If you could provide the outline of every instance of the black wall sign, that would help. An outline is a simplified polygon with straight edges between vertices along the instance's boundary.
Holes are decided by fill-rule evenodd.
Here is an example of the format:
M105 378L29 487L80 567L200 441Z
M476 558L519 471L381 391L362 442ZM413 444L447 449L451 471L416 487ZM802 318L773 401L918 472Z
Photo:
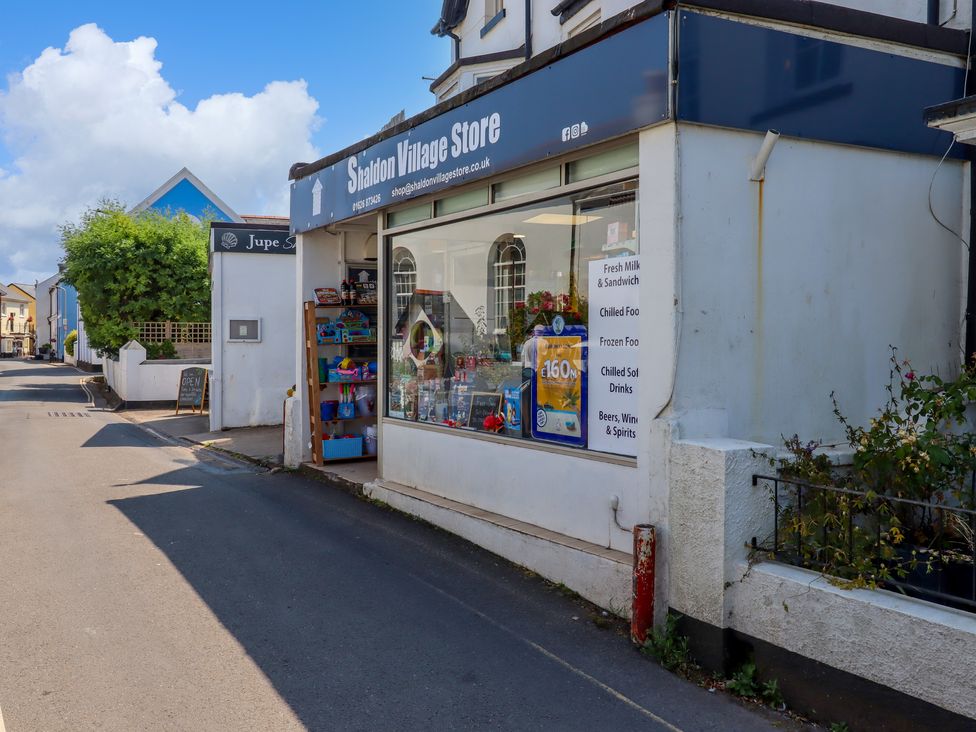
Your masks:
M278 227L254 226L211 222L212 250L218 253L226 252L264 254L295 254L296 241L294 236L290 235L287 226Z
M668 119L668 13L662 13L420 124L407 131L384 140L333 165L291 183L291 227L297 234L374 210L562 154Z

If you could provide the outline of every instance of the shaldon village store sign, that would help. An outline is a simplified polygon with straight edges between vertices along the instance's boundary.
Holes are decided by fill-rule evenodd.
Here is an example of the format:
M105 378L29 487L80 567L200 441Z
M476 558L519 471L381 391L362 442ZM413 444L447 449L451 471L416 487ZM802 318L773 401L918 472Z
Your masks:
M253 226L212 222L211 227L212 250L217 253L224 252L266 254L295 254L296 240L294 236L289 234L288 227L269 227L262 225Z
M299 233L424 195L519 167L630 132L668 118L668 28L666 14L661 14L520 78L320 170L292 182L291 223L293 233Z

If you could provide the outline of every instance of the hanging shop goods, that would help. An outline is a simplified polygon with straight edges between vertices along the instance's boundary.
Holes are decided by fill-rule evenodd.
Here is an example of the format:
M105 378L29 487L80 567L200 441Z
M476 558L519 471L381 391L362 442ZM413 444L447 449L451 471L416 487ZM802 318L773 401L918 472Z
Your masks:
M639 242L637 228L637 180L625 178L620 182L560 195L557 187L549 199L464 220L417 229L389 237L390 261L410 264L393 272L388 350L387 403L389 417L627 456L636 456L637 420ZM584 159L572 163L575 176L613 166L623 171L636 164L635 146L615 148L592 162ZM425 288L426 283L450 283L450 287Z
M374 285L372 303L368 292L363 296L348 283L361 275L358 267L354 276L344 279L338 288L315 288L315 300L304 303L309 422L312 439L314 460L317 465L334 460L376 459L376 385L378 366L376 357L377 339L375 293L375 269L371 280Z

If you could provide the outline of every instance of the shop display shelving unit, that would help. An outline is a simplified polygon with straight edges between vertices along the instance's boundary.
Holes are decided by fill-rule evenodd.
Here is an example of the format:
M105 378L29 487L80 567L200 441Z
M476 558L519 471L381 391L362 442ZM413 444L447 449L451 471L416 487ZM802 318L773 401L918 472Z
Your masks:
M376 415L330 420L326 423L322 420L321 411L323 392L343 384L365 385L378 383L376 379L347 382L320 382L318 362L321 349L338 349L347 354L350 348L373 348L371 360L376 360L377 340L335 344L319 344L317 326L329 313L337 315L347 309L358 310L370 316L371 326L376 329L377 305L320 305L308 300L304 304L304 321L306 356L307 399L314 464L320 466L328 462L360 460L375 460L377 456L365 454L358 456L331 458L324 457L323 440L326 424L335 427L353 424L359 433L368 425L376 425Z

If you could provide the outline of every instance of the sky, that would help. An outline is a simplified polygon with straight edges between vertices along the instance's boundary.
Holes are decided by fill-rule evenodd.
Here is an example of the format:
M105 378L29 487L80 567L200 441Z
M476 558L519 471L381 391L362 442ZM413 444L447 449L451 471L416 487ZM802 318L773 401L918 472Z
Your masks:
M239 214L288 214L287 172L292 163L313 161L373 134L403 108L409 117L435 103L425 77L437 77L450 64L450 41L429 34L439 15L442 0L358 0L281 0L271 3L172 0L158 4L98 0L93 2L54 0L44 3L12 2L3 9L0 33L0 283L36 281L55 273L61 254L57 227L78 220L85 209L108 197L135 206L185 165Z

